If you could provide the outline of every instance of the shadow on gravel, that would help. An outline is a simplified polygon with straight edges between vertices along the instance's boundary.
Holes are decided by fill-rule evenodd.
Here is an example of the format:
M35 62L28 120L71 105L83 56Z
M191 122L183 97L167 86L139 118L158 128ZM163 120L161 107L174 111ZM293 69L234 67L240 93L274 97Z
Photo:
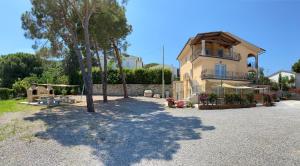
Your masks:
M93 154L106 165L131 165L139 162L143 159L152 159L171 160L173 155L177 152L180 146L176 141L193 140L201 139L200 131L215 130L214 126L204 126L199 118L193 117L176 117L171 115L167 112L163 111L164 109L160 104L153 102L129 98L131 99L122 99L111 101L107 104L94 105L99 110L95 113L89 113L85 112L85 107L62 107L55 111L50 109L39 112L32 117L25 118L25 120L31 121L42 120L48 125L46 131L39 132L35 135L42 139L54 139L64 146L72 146L83 145L90 146L93 150Z

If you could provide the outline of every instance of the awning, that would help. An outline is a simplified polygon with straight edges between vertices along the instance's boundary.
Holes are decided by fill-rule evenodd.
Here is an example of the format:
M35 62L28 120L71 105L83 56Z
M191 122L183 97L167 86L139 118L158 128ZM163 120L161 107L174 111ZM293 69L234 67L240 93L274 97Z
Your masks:
M46 86L59 87L79 87L79 85L72 85L58 84L38 84L36 85L42 86Z
M220 85L217 86L227 88L236 89L253 89L253 87L243 86L234 86L229 84L223 83L222 86Z
M256 90L268 90L270 88L253 88Z

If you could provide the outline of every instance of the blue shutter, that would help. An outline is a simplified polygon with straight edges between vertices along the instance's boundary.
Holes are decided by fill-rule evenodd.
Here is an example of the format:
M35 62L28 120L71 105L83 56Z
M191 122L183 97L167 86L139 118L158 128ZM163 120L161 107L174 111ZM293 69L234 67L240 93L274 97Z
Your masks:
M220 64L216 64L215 67L215 74L216 78L219 78L220 76L220 68L221 70L220 66L221 68Z
M222 65L222 78L226 78L226 65Z

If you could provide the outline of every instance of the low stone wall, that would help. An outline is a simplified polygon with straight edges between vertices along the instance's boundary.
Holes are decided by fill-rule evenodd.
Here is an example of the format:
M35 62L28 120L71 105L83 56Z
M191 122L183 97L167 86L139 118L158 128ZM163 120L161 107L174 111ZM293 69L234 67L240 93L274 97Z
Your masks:
M153 90L151 91L155 94L161 94L162 92L162 85L160 84L127 84L128 95L131 96L143 96L145 90ZM121 84L108 84L107 89L107 91L108 95L115 96L122 96L123 94L123 85ZM102 89L102 84L94 84L93 87L93 91L95 95L101 95L103 94ZM172 85L165 85L165 91L169 91L170 96L172 96Z

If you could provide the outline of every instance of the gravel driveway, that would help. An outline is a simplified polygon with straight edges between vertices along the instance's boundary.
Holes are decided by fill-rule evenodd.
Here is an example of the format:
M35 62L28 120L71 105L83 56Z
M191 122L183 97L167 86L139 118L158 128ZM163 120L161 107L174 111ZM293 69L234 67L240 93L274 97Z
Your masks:
M200 111L196 109L168 109L163 106L163 100L144 98L137 98L125 99L115 98L108 104L95 105L98 113L86 113L84 105L71 106L44 110L26 115L10 122L0 121L0 132L14 130L11 135L0 142L0 165L105 165L189 165L275 165L300 165L300 101L286 101L278 103L276 107L261 107L246 109L232 110Z

